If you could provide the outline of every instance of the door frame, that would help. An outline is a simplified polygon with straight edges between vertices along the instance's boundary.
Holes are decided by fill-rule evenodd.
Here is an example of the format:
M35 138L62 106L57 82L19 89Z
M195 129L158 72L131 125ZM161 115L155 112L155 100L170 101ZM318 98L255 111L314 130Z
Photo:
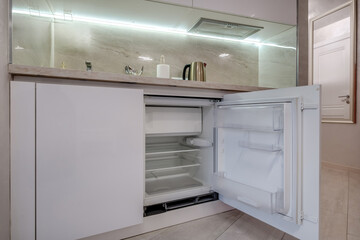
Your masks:
M357 58L357 52L356 54L357 45L356 41L357 37L357 27L356 6L357 8L356 0L351 0L325 13L315 17L309 20L308 27L308 39L309 45L308 52L309 50L308 59L309 64L308 79L308 84L313 86L313 73L314 75L313 67L314 49L313 51L314 39L314 22L335 12L349 6L351 7L350 26L350 51L351 55L350 66L352 77L350 84L350 92L349 90L351 107L350 112L350 118L346 120L338 120L322 118L321 121L324 123L356 123L356 82L357 78L356 74Z

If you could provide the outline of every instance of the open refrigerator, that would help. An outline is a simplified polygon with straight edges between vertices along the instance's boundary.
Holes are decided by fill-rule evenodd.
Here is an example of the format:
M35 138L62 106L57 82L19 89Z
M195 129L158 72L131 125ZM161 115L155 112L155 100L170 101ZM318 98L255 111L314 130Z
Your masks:
M222 101L216 100L149 96L145 98L145 128L146 138L144 215L147 216L218 199L301 239L318 239L319 177L319 86L305 87L226 95Z

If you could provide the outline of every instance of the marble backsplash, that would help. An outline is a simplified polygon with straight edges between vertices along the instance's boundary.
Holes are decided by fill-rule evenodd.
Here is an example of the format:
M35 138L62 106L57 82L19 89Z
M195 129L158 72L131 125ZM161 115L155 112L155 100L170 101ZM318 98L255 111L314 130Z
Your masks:
M12 63L26 65L35 66L50 67L50 61L51 37L50 33L51 25L49 21L42 19L33 17L25 16L20 16L14 15L13 21L12 36Z
M259 86L266 87L280 88L285 87L291 87L296 86L296 50L294 49L279 48L267 46L261 46L259 49ZM294 27L268 40L268 42L279 45L296 47L296 27Z
M181 77L184 65L196 61L207 62L207 81L253 86L283 87L295 84L296 68L294 73L293 62L297 60L293 55L294 50L269 47L266 54L261 54L259 47L253 44L231 42L218 40L175 35L171 33L163 33L93 24L73 22L55 22L53 26L54 34L54 47L51 51L51 22L37 17L13 14L13 64L50 67L51 58L54 63L53 67L71 69L86 70L85 61L92 61L93 71L123 73L126 65L139 69L144 66L143 76L156 77L156 66L159 62L160 56L165 55L166 63L170 65L170 77ZM273 54L276 58L283 56L284 60L276 64L276 75L284 76L280 81L270 74L273 70L271 63ZM262 55L270 64L265 65L260 63ZM224 53L230 54L226 57L218 57ZM153 60L142 60L140 56L149 58ZM273 78L267 84L266 77ZM293 61L287 61L292 57Z

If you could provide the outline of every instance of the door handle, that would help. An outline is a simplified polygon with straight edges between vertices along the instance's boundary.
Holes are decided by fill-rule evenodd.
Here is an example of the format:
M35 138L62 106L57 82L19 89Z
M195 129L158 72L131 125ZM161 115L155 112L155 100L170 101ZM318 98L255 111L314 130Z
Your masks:
M345 95L341 96L338 96L338 98L344 98L340 101L345 102L347 102L345 103L350 104L350 95Z

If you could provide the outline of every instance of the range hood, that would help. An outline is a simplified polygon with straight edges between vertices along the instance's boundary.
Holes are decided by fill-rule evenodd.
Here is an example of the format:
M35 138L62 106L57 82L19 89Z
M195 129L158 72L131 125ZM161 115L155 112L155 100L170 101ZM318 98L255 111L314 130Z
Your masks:
M211 35L221 37L228 37L240 39L244 39L250 36L263 29L263 27L248 25L241 24L232 22L218 20L205 18L200 18L196 24L188 32L199 34Z

